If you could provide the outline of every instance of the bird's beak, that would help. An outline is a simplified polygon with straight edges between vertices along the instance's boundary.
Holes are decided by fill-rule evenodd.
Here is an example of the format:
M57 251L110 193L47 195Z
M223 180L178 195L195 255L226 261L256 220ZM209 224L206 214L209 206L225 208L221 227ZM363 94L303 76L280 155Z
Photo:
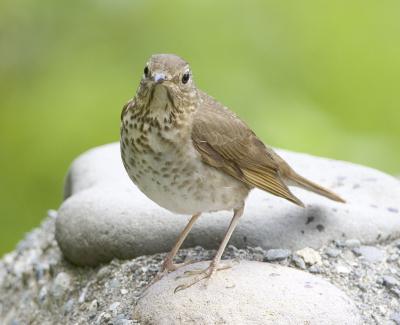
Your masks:
M156 73L154 76L154 82L156 83L160 83L166 80L166 76L164 74L160 73Z

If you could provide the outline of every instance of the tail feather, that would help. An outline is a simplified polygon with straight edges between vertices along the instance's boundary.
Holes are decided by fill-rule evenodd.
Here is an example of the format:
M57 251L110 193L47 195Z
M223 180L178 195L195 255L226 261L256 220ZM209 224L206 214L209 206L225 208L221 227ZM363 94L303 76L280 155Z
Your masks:
M294 185L313 192L320 195L324 196L334 201L340 202L342 203L346 203L346 201L336 194L315 183L310 181L294 172L293 171L288 178L290 182Z

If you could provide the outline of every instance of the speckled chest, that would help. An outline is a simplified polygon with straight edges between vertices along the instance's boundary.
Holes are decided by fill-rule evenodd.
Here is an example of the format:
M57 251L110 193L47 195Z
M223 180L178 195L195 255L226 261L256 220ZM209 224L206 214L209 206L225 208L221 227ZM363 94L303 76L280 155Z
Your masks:
M162 125L157 118L136 118L132 112L128 112L122 121L121 132L121 154L126 169L132 180L140 187L146 188L147 183L153 184L154 183L162 187L162 179L168 179L168 184L172 186L177 185L177 179L184 175L190 176L190 171L195 166L191 166L190 159L185 159L189 150L191 149L187 138L182 134L184 131L173 128L166 124Z
M206 211L212 211L236 208L241 205L248 192L248 188L230 176L214 168L203 163L199 154L193 146L190 134L191 130L189 125L184 122L170 125L167 120L165 124L154 118L142 119L138 118L131 112L127 112L123 119L121 129L121 154L124 165L131 179L141 190L146 195L161 206L169 210L180 213L194 213Z

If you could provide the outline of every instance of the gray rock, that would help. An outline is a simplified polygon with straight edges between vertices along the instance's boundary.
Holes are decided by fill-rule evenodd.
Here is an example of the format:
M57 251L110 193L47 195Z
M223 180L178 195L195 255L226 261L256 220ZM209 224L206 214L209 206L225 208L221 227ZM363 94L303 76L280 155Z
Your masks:
M358 250L359 255L361 255L366 261L371 263L375 263L383 261L385 257L385 253L381 250L373 246L361 246Z
M125 319L118 319L114 322L112 323L115 325L131 325L135 323L131 320Z
M44 303L46 300L48 295L48 291L46 286L44 286L40 289L38 299L40 303Z
M400 239L398 239L394 241L393 246L394 246L399 249L400 249Z
M286 249L269 249L267 252L265 257L267 261L276 261L283 260L287 258L291 255L291 251Z
M64 314L68 314L69 313L73 310L74 306L74 300L72 299L70 299L64 304L63 309Z
M186 278L176 280L185 270L205 267L208 263L199 263L195 265L187 266L165 277L151 286L137 304L134 314L143 324L273 324L361 324L357 309L352 301L340 290L328 282L305 272L286 267L265 263L243 261L231 269L221 272L209 281L206 291L203 281L185 290L174 293L175 287L190 279Z
M321 255L315 250L309 247L306 247L296 252L296 254L303 258L306 264L310 265L319 264L321 263Z
M88 309L89 314L93 315L96 314L96 313L98 309L98 301L99 300L95 299L89 304Z
M113 279L109 282L109 286L110 288L119 290L121 286L121 284L119 280L117 279Z
M357 239L349 239L345 241L345 246L349 248L361 247L360 246L361 244L359 240Z
M387 258L387 262L395 262L399 259L399 255L397 254L392 254Z
M57 299L61 298L68 293L71 287L72 287L71 282L71 278L68 274L64 272L59 272L61 273L58 273L54 280L52 288L52 293L53 297Z
M296 254L294 254L292 258L292 262L299 268L303 270L307 269L306 268L306 265L302 257L301 257Z
M317 248L343 236L350 238L363 238L364 243L374 243L400 232L400 219L398 215L387 210L387 207L400 208L400 182L392 177L373 169L349 163L279 150L277 151L301 174L333 190L346 199L348 204L340 204L294 187L293 192L307 204L305 210L286 201L259 190L253 190L248 199L244 215L233 235L230 243L240 248L249 246L265 248L284 247L294 251L308 246ZM116 258L127 259L137 256L169 251L189 217L173 214L158 206L137 189L129 179L121 162L118 144L110 144L92 150L77 158L70 168L65 186L65 200L60 209L56 221L56 237L61 248L67 259L79 265L95 265ZM198 221L183 246L190 247L201 245L209 249L215 249L220 243L232 216L231 212L205 213ZM359 188L353 189L355 183L359 184Z
M400 325L400 312L395 312L397 313L393 313L390 318L390 319L394 321L396 325Z
M116 314L118 310L118 309L121 304L120 302L116 302L112 303L109 307L109 311L110 311L114 314Z
M317 274L321 273L321 268L316 264L312 265L311 265L308 270L310 273Z
M335 269L337 273L342 274L347 274L351 273L351 268L348 267L344 265L339 264L335 266Z
M109 276L111 271L109 266L105 266L103 267L98 271L97 276L97 280L100 281L106 277L108 277Z
M392 276L387 275L382 277L382 281L383 285L384 285L389 288L393 288L394 287L399 286L399 281L395 278Z
M5 255L0 261L0 324L10 324L14 321L20 324L118 324L119 319L124 324L138 324L136 319L132 318L132 310L139 298L143 295L143 291L159 269L165 254L143 256L130 260L114 260L106 266L106 271L101 271L97 268L84 268L76 267L65 261L57 244L54 239L54 218L48 218L39 229L32 231L18 246L18 250ZM398 312L400 293L400 287L396 286L389 288L384 286L382 276L386 274L397 278L400 273L400 263L367 263L351 255L349 249L344 249L342 253L333 260L322 253L322 264L311 267L311 271L317 267L321 277L342 289L356 304L362 317L362 323L370 325L386 324L392 314ZM267 253L261 247L240 249L230 246L224 254L224 259L240 259L259 260ZM191 260L210 260L216 252L196 246L195 248L179 250L176 262ZM55 276L62 272L69 274L71 286L64 296L56 299L51 295ZM397 249L395 240L390 240L379 247L388 257ZM344 265L352 270L349 275L337 274L335 265ZM39 281L36 276L36 271L41 268L47 270ZM115 302L121 303L113 312L108 309ZM289 259L293 267L296 253ZM276 272L272 272L273 282L278 276ZM348 252L355 260L348 260ZM265 278L269 281L271 275L267 274ZM327 247L322 247L320 251L325 252ZM224 271L215 274L218 278ZM40 301L41 294L44 299ZM279 261L270 263L282 263Z
M340 255L341 251L341 250L329 247L325 250L325 254L330 257L334 258Z

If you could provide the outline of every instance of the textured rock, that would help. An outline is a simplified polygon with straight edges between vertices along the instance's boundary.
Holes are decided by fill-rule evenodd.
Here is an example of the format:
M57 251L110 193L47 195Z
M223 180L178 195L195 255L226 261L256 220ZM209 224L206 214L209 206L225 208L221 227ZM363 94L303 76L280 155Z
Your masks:
M339 249L333 248L329 248L325 250L325 254L330 257L334 257L332 258L339 256L341 252Z
M355 252L363 257L366 261L374 263L381 262L384 258L385 256L383 251L373 246L361 246L360 248L354 249Z
M301 174L333 190L346 199L348 204L341 204L293 187L293 191L306 205L305 210L286 201L259 190L252 191L247 201L245 212L230 242L237 247L259 246L265 249L274 248L285 248L293 251L306 247L318 248L334 239L358 239L364 244L372 244L400 234L400 182L396 179L373 169L349 163L278 150L281 155ZM185 226L189 217L171 213L158 206L141 193L130 181L121 163L118 144L110 144L92 150L77 158L70 168L65 186L65 200L60 209L56 227L56 237L66 257L74 263L82 265L96 265L110 260L115 257L124 258L169 251L181 229ZM231 218L231 212L219 212L202 215L185 242L183 247L192 247L199 245L209 248L216 248L221 241Z
M388 276L383 276L382 280L383 284L384 285L389 288L390 288L394 287L399 286L399 281L395 278L392 276L386 275Z
M321 263L321 257L319 253L315 250L309 247L306 247L296 252L296 254L303 258L306 264L312 265Z
M40 228L33 230L17 246L16 250L0 258L0 324L56 324L75 325L79 324L100 325L104 324L125 325L139 324L133 316L133 309L144 289L159 270L166 254L158 254L138 257L131 260L114 260L110 263L95 268L77 267L65 261L54 238L54 218L47 218ZM383 276L391 276L397 280L400 273L400 263L396 262L387 263L387 258L400 250L400 241L392 240L376 247L383 252L385 258L379 264L366 261L362 255L356 257L350 248L342 246L341 253L334 259L323 254L318 276L327 280L345 292L355 303L361 315L363 324L373 325L380 324L392 324L390 318L398 320L400 290L395 280ZM242 259L262 261L268 252L259 247L248 247L244 249L238 249L230 245L224 253L223 259L237 260ZM177 264L189 260L202 261L211 259L216 252L196 247L180 250L176 258ZM264 264L297 265L295 258L301 260L299 267L305 268L304 261L295 254L283 260ZM342 265L352 270L350 273L337 273L336 265ZM273 282L268 284L281 286L275 276L268 273L268 281L272 278ZM324 253L329 248L337 247L335 242L323 247L319 251ZM312 265L306 272L316 272ZM309 291L309 287L304 286L302 290ZM218 278L228 270L217 274ZM288 298L297 300L296 295ZM258 291L266 289L261 285ZM54 291L59 298L55 300ZM50 214L55 217L54 211Z
M204 268L208 263L200 263L186 267L165 277L151 286L139 301L135 311L135 317L145 324L286 324L361 324L357 309L352 301L340 290L328 282L310 274L290 268L264 263L243 261L230 269L220 272L208 282L207 289L204 282L200 282L192 287L174 294L174 287L189 280L185 278L176 280L176 276L182 274L186 269Z
M291 255L291 251L286 249L271 249L267 251L266 257L265 257L267 261L277 261L282 260L287 258Z
M351 248L360 247L361 244L359 240L357 239L349 239L345 241L345 246Z

